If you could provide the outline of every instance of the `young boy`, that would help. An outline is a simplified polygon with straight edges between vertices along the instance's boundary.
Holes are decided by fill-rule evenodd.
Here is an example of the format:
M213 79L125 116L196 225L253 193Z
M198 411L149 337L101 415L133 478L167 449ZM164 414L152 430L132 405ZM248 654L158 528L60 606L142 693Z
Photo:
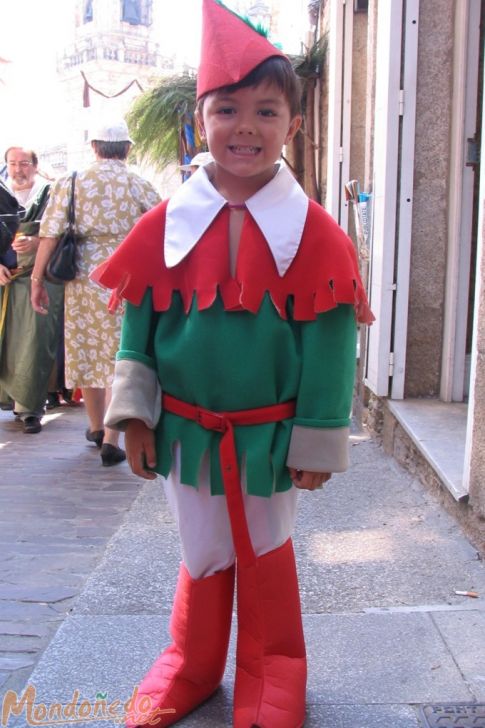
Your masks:
M202 57L198 77L198 121L215 162L200 169L166 202L146 214L112 257L96 271L96 281L116 290L113 298L126 300L121 349L118 354L112 402L107 417L108 426L125 429L127 456L134 473L148 479L163 475L167 497L179 527L183 557L171 620L172 642L142 680L128 726L172 725L210 696L221 682L227 654L236 571L238 628L234 706L235 728L300 728L305 720L306 660L292 538L298 488L314 490L347 466L348 433L355 363L355 306L362 320L371 321L351 242L319 205L310 201L279 159L282 148L300 128L298 81L287 58L245 22L215 0L204 0Z

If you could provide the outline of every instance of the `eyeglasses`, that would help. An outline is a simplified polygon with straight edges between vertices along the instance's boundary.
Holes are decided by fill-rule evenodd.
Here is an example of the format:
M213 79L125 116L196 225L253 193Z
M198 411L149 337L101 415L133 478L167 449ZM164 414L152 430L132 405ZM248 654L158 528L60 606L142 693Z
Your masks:
M29 161L22 161L18 162L14 161L7 161L7 166L11 167L15 167L26 168L30 166L32 166L33 162Z

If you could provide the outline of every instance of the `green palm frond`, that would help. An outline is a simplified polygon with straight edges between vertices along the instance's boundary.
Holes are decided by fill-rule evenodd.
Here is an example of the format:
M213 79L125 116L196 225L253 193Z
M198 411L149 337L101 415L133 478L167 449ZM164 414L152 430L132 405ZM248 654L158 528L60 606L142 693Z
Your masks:
M306 49L306 52L302 54L289 56L291 62L296 74L302 79L318 78L321 76L327 52L328 44L327 36L325 35L318 38L311 47Z
M217 4L218 4L237 17L245 23L252 29L263 37L268 38L269 31L260 24L255 25L247 15L242 16L225 5L225 3L220 0L215 0Z
M137 156L151 163L156 169L160 170L170 163L178 160L179 148L179 133L184 115L193 113L196 102L196 78L187 74L162 78L157 86L138 97L135 101L127 116L130 133L135 143L135 149Z

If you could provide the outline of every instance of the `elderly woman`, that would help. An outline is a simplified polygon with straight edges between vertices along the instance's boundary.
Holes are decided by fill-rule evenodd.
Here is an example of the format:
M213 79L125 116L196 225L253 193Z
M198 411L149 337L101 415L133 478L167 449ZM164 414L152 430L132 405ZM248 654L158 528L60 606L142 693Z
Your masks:
M107 467L125 460L125 453L118 445L119 432L103 426L104 415L110 399L115 357L119 342L121 316L107 313L109 293L90 281L89 276L92 270L113 253L141 215L156 204L160 198L151 184L129 169L126 162L131 144L126 123L122 120L98 128L91 135L90 141L96 160L89 168L78 172L75 183L75 230L81 237L78 247L78 273L75 279L65 284L65 375L67 388L81 388L89 422L86 438L100 448L102 464ZM41 239L32 274L32 307L39 313L46 313L49 301L44 279L46 268L59 236L66 227L71 178L69 174L55 182L40 228Z

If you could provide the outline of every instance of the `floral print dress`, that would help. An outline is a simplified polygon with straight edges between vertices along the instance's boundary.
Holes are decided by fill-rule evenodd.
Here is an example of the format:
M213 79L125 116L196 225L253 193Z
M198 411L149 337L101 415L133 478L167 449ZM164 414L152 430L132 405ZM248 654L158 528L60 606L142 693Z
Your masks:
M67 388L86 387L99 388L110 387L113 381L115 356L118 349L121 326L121 314L109 315L107 308L110 292L89 280L90 272L112 254L141 215L160 201L159 195L150 183L129 169L123 161L103 159L95 162L88 169L78 172L75 185L75 223L76 233L82 236L78 246L78 274L75 280L65 284L65 379ZM69 175L58 179L51 189L49 202L41 222L40 237L57 237L65 230L71 179Z

